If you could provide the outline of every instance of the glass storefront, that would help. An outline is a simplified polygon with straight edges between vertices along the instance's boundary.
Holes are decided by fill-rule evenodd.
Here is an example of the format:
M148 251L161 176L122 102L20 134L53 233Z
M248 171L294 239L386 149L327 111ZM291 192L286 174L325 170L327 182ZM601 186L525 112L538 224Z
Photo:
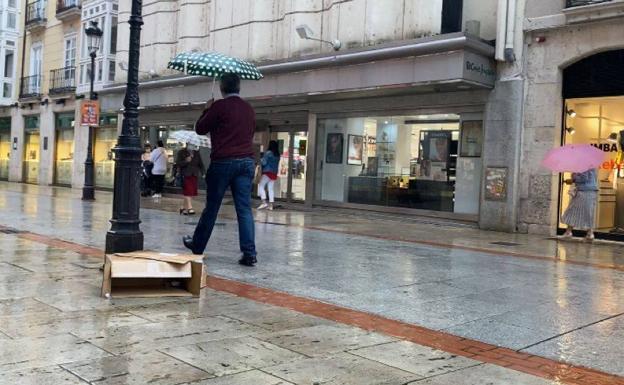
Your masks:
M9 174L9 163L11 148L11 118L0 118L0 180L8 180Z
M94 153L95 175L95 186L102 188L114 188L114 163L112 150L116 144L118 136L117 129L117 115L103 115L100 119L100 126L94 129Z
M320 201L453 212L474 213L478 212L480 178L481 130L474 130L483 126L466 125L466 134L461 138L465 147L460 157L459 145L460 139L460 116L455 114L437 114L439 115L385 116L321 119L318 123L317 171L315 185L315 198ZM456 185L467 186L466 190L477 191L473 194L456 195ZM458 173L458 161L461 157L465 159L462 168Z
M72 182L72 172L74 149L74 113L69 113L67 114L58 114L56 117L56 140L55 163L55 184L69 186Z
M565 144L590 144L602 150L605 154L605 161L598 170L599 191L595 217L595 228L597 232L608 233L616 235L624 235L624 97L613 97L611 98L594 98L568 99L566 103L563 139ZM560 218L570 203L569 186L561 182L560 197ZM571 177L570 173L563 173L562 181ZM560 222L560 228L565 228L564 224Z
M270 140L277 140L280 153L280 159L278 171L278 178L275 183L275 198L282 199L288 199L289 195L291 200L300 201L305 201L306 177L306 165L307 145L308 141L307 136L307 132L291 131L283 132L270 132Z
M25 124L24 153L23 168L23 181L27 183L38 183L38 179L40 156L40 135L39 116L24 116Z

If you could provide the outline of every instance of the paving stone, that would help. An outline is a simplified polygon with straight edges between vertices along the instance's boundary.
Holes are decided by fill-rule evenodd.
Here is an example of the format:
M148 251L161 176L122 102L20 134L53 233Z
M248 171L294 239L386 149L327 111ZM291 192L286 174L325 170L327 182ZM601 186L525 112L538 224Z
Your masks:
M27 275L32 274L33 272L15 265L4 262L0 262L0 276L3 280L7 277L16 276L21 279L25 279L24 276Z
M24 314L37 313L60 313L60 311L48 305L31 298L20 298L14 299L0 300L0 316L6 317L7 316L19 316Z
M252 370L246 372L199 381L188 385L295 385L291 383L257 370Z
M65 290L46 295L40 294L36 297L39 301L48 304L65 312L91 310L102 310L121 309L129 307L151 304L158 304L179 301L179 298L171 297L137 298L118 298L106 299L101 297L101 288L93 286L92 288L84 286L80 288L84 291L72 292L69 290Z
M238 309L234 308L228 309L227 313L223 313L228 317L261 327L268 330L276 332L286 330L308 327L319 325L328 325L334 323L324 319L296 312L290 310L272 306L267 306L262 309Z
M469 368L416 382L410 383L410 385L505 385L561 385L561 381L552 381L493 365L486 364Z
M200 380L211 377L208 373L177 360L159 352L149 352L123 356L108 357L62 365L68 371L92 384L101 385L171 385Z
M172 348L164 349L165 353L206 371L216 376L221 376L271 366L304 358L306 357L294 352L251 337L228 339Z
M50 366L52 365L73 362L93 358L109 356L110 354L83 340L71 335L59 335L46 338L23 338L5 341L2 342L2 349L0 349L0 373L8 371Z
M50 366L52 367L47 367L32 369L27 369L0 373L0 384L14 385L84 385L88 383L65 370L57 366Z
M307 359L263 369L263 371L297 384L352 385L402 385L422 377L410 373L359 357L346 353L342 353L334 356Z
M425 377L429 377L446 373L472 366L480 365L480 362L419 345L406 341L400 341L350 351L349 353L396 368Z
M70 333L75 333L80 334L92 331L99 331L108 328L125 326L123 325L143 324L149 322L146 320L123 311L98 311L62 312L53 312L19 315L7 317L7 316L0 317L0 330L13 338L30 337L44 337L61 334Z
M143 352L158 349L163 349L228 338L241 337L266 332L262 329L235 320L218 317L208 317L188 320L181 320L177 322L164 322L125 326L107 329L100 331L91 331L81 332L77 334L81 337L113 354L122 354L136 352Z
M499 346L502 346L517 350L547 339L553 337L553 333L547 331L535 330L500 322L491 318L482 319L451 327L442 331L455 335L464 337Z
M226 294L204 289L200 299L180 300L173 302L162 304L150 304L141 306L129 307L126 309L131 313L155 322L160 322L214 316L228 313L233 310L248 311L254 311L268 307L268 305L261 304L253 301L232 295Z
M393 341L396 339L387 336L375 333L370 333L357 328L338 325L318 325L316 326L290 330L258 336L260 339L296 352L311 356L318 356L325 355Z
M610 373L624 377L624 363L621 345L613 345L614 341L620 342L624 341L624 316L620 316L584 328L534 346L525 351L529 353L546 357L557 360L561 360L595 368Z

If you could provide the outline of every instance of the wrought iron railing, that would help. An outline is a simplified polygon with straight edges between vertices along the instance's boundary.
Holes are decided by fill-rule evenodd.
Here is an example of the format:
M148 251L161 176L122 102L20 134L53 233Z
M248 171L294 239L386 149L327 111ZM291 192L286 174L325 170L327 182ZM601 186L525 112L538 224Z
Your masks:
M46 0L38 0L33 2L32 2L27 5L26 24L29 24L44 21L46 20Z
M50 94L69 93L75 91L76 87L76 67L67 67L63 68L57 69L50 71L50 85L49 92Z
M566 0L566 7L568 8L575 7L584 6L601 3L610 2L614 0Z
M22 98L37 97L41 95L41 89L43 77L39 75L30 76L21 78L20 89L20 93L19 97Z
M80 0L58 0L57 3L56 13L58 14L73 8L80 8L81 4Z

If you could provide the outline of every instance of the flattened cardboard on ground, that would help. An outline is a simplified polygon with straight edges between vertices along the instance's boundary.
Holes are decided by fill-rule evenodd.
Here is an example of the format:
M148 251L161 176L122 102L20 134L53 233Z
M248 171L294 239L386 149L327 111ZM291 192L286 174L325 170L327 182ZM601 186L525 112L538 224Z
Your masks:
M185 296L199 296L201 288L207 286L205 269L200 257L193 255L185 255L161 253L149 251L140 251L142 252L107 255L104 270L102 289L102 297L138 297Z

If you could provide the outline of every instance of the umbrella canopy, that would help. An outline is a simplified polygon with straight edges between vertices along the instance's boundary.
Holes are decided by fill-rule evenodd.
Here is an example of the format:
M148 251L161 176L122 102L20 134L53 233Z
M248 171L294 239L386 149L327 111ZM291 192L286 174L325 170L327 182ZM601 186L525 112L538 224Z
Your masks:
M242 79L253 80L261 80L263 76L255 65L246 61L214 52L200 53L202 52L184 52L175 56L168 64L168 68L176 69L191 75L198 75L216 78L225 73L234 73L239 75Z
M577 173L584 172L590 169L598 168L604 161L605 155L603 151L588 144L571 144L550 150L542 162L542 166L556 172L573 172Z
M206 136L202 135L198 135L196 132L183 130L184 131L176 131L171 134L170 138L182 143L193 145L197 147L204 147L211 148L211 143L210 139Z

